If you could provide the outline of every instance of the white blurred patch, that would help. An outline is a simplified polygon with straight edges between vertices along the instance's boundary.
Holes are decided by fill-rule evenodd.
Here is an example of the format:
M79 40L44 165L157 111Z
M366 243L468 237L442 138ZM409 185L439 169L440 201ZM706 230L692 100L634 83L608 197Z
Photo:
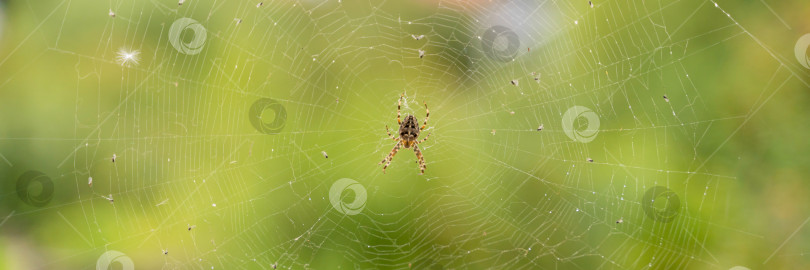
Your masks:
M515 1L502 1L497 3L493 2L486 7L483 12L475 16L481 28L477 35L483 36L486 29L498 25L506 27L513 31L518 36L520 43L520 47L517 51L518 56L528 51L527 48L531 48L538 47L550 40L552 35L557 32L563 26L559 25L558 14L549 4L542 1L520 0ZM496 40L495 46L498 46L500 41Z

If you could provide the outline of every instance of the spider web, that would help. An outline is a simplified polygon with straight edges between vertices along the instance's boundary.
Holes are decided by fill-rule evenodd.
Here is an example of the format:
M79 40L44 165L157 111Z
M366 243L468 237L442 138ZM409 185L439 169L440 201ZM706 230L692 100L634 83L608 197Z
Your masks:
M116 249L132 259L137 269L178 268L234 269L313 268L553 268L572 269L699 268L726 269L736 265L808 265L807 259L793 255L803 250L795 232L770 232L738 222L745 214L733 192L739 184L737 155L725 149L734 136L781 90L808 87L789 49L774 50L757 31L746 29L749 17L735 18L737 6L707 1L556 1L184 1L108 1L9 2L9 24L28 22L32 28L12 28L3 46L3 92L37 87L27 108L4 99L5 112L24 112L36 121L9 118L5 128L28 127L36 132L8 131L2 138L4 148L21 143L35 150L36 163L27 161L24 152L10 156L8 170L35 167L49 175L57 185L52 202L41 208L18 204L7 220L45 218L54 222L30 224L29 232L65 232L39 246L43 259L31 264L35 268L93 268L104 252ZM384 175L378 163L396 144L384 134L386 125L396 131L396 105L403 92L402 113L424 121L424 101L432 113L424 134L432 135L421 147L427 163L426 175L420 175L412 149L401 149ZM717 78L707 67L715 56L738 46L769 63L754 70L739 69L754 79L733 83L734 78ZM344 177L355 181L368 194L358 213L352 215L329 201L333 185ZM193 45L195 33L183 30L180 45L172 44L172 24L185 17L202 26L206 36L198 54L176 47ZM578 137L595 119L572 118L574 133L566 129L566 113L577 105L589 109L598 120L598 131L587 143ZM731 91L725 84L746 86L738 92L755 97L738 103L738 110L717 110L713 103ZM671 217L661 218L661 200L646 201L646 193L665 188L679 206ZM724 244L729 239L764 244L775 253L750 257ZM795 31L764 2L759 2L768 21L778 21L779 33L794 39ZM340 206L361 198L358 192L340 192ZM119 51L139 52L137 61L121 62ZM259 100L283 110L251 109ZM30 105L48 99L63 100L56 105Z

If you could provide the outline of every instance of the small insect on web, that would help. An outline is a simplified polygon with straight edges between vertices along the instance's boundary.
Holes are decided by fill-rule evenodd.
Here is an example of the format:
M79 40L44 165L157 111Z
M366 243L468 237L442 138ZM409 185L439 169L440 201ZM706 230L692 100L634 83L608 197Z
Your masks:
M112 204L114 203L113 195L111 194L107 195L109 196L105 196L101 195L101 197L107 200Z

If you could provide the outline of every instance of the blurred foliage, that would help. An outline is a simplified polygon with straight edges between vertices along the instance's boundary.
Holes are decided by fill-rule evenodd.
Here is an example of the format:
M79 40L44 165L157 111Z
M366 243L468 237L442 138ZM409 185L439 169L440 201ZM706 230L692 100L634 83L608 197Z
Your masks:
M668 268L727 269L737 265L768 269L809 268L810 228L804 228L810 208L810 156L809 72L797 63L792 52L797 38L810 31L810 6L802 1L716 1L618 1L607 1L550 3L513 25L524 41L514 61L492 61L480 49L478 37L490 26L484 18L510 17L504 6L533 6L534 2L472 1L282 1L226 2L189 0L180 5L170 1L4 1L0 49L0 214L0 269L91 269L105 250L121 250L141 269L176 268L409 268ZM423 148L428 164L427 176L418 176L414 156L403 148L384 175L377 163L395 144L383 133L386 125L396 130L396 100L403 91L408 95L402 112L423 119L423 100L431 107L430 138ZM567 107L587 105L601 116L599 138L590 144L572 143L557 123ZM333 210L327 197L332 182L345 176L364 184L369 194L363 214L347 217ZM182 16L197 19L208 31L205 49L198 55L179 54L166 38L171 23ZM266 136L250 125L248 108L259 98L272 98L285 106L288 119L281 134ZM681 211L673 222L656 222L643 214L641 197L652 186L666 186L679 196ZM19 176L32 169L48 175L57 189L52 199L43 208L25 204L15 191ZM141 51L139 64L124 68L114 61L120 48ZM413 41L413 33L427 33L426 41ZM530 72L543 74L536 84Z

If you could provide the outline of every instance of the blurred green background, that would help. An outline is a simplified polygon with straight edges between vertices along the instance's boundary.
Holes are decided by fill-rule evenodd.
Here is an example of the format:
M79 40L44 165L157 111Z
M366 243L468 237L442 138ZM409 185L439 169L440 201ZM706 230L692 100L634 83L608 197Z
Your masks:
M430 269L597 269L732 269L808 269L810 221L810 139L810 75L793 54L798 39L810 31L810 5L803 1L361 1L346 0L264 1L43 1L0 1L0 178L0 269L94 269L107 250L124 253L138 269L345 269L365 268ZM386 125L396 131L396 102L404 92L403 112L424 121L424 101L432 112L420 146L428 165L425 175L420 175L412 149L401 149L384 175L378 162L395 146L385 133ZM600 119L599 132L591 143L578 142L567 136L561 120L572 106L590 107ZM368 194L360 214L346 215L330 203L330 187L340 178L355 179ZM192 18L205 29L206 39L199 54L186 54L172 46L169 28L180 18ZM670 189L678 206L672 220L664 221L645 211L665 211L667 200L646 201L642 197L656 185ZM510 56L502 60L486 50L487 30L498 24L511 30L517 41L500 36L492 45ZM271 110L249 111L255 101L270 98L285 108L286 119ZM284 121L279 133L263 134L250 121ZM40 171L45 177L26 185L26 171ZM120 63L121 52L137 52L137 62ZM341 192L344 204L356 200L357 193ZM192 43L195 33L184 30L178 38ZM579 118L574 126L581 131L588 123ZM36 204L34 196L44 193L45 204Z

